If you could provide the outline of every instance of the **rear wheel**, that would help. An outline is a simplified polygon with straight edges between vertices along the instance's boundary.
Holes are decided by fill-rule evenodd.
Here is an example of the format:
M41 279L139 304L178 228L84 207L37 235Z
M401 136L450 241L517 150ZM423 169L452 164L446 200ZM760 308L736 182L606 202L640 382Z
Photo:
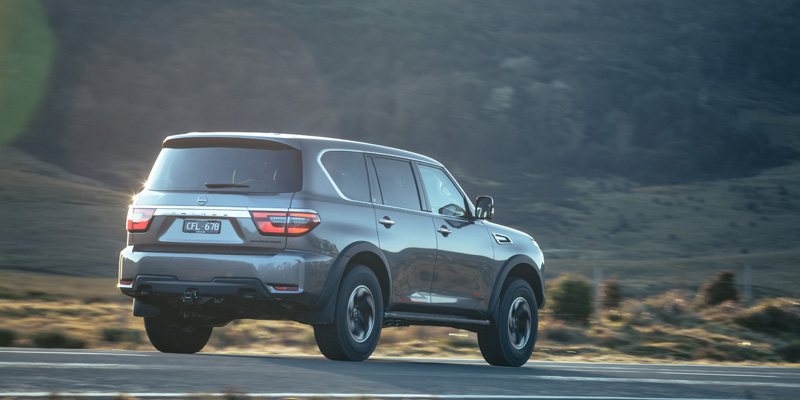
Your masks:
M333 360L356 361L362 361L368 358L374 350L380 336L383 319L383 300L380 285L374 273L367 266L359 265L351 269L343 280L336 299L334 321L333 325L314 325L314 332L316 343L324 356Z
M158 350L165 353L177 353L190 354L198 352L205 346L209 339L214 327L193 325L184 319L177 317L173 318L157 317L145 317L144 322L145 328L148 338L153 346Z
M489 364L501 366L521 366L530 358L536 340L538 328L538 309L535 296L529 284L521 279L515 279L509 283L504 292L500 301L498 317L496 323L489 328L478 333L478 340L481 353Z

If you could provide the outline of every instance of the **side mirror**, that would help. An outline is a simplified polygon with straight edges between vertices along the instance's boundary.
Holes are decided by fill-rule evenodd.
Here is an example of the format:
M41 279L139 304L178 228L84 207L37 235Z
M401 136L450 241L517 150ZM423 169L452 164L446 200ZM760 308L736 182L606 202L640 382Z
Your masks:
M479 219L491 220L494 213L493 198L489 196L478 196L476 200L476 218Z

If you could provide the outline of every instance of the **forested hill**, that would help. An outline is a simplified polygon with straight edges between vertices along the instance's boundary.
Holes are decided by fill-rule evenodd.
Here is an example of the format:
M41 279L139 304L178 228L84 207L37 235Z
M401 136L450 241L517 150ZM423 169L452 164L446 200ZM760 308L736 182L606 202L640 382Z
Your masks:
M55 45L45 93L29 126L12 144L40 157L119 188L137 189L164 136L189 131L275 131L333 136L396 146L430 155L452 166L459 174L486 179L525 173L553 176L618 175L645 184L749 175L793 158L800 103L800 1L582 1L465 1L457 0L417 1L371 0L344 1L138 1L45 0L42 27L51 31Z

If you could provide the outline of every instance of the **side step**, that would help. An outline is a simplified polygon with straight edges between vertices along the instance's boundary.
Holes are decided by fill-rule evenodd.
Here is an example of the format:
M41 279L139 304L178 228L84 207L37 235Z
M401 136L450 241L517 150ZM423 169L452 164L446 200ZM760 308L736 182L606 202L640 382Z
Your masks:
M445 326L471 330L477 329L481 327L490 325L490 320L473 319L455 316L438 314L417 313L413 312L396 312L393 311L384 313L384 327L418 325Z

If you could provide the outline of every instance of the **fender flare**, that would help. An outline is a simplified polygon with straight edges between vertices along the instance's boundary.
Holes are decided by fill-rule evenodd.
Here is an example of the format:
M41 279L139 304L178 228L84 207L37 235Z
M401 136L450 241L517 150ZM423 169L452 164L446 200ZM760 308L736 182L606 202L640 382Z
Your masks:
M387 298L391 299L392 290L391 275L388 270L388 262L382 251L374 244L367 242L357 242L349 245L339 253L332 265L327 278L320 295L312 307L312 309L320 310L319 318L315 318L318 324L329 324L333 322L336 301L338 293L338 289L347 266L354 257L361 253L371 253L378 257L382 263L388 278L387 292ZM388 307L388 304L383 307Z
M545 294L545 280L541 270L531 257L523 254L518 254L508 259L502 266L494 285L489 303L487 315L493 321L497 321L498 306L504 285L509 274L513 268L521 264L526 264L531 265L531 269L537 274L540 284L540 288L532 287L535 295L539 294L542 296L536 296L539 310L544 307L546 299Z

